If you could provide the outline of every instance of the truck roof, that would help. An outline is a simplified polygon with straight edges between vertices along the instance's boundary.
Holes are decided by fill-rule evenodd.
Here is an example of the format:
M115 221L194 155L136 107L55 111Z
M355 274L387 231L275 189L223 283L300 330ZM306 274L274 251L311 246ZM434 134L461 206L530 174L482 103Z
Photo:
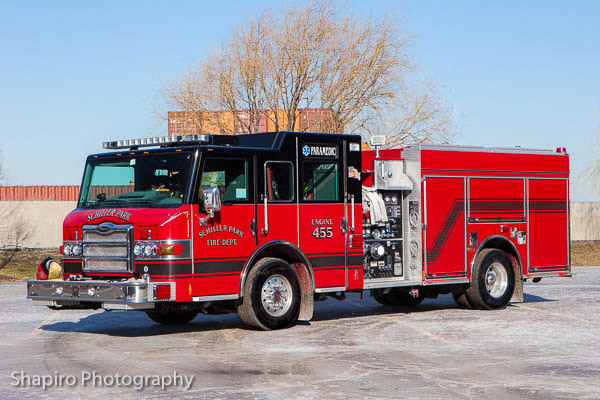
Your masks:
M160 142L152 140L164 138L152 138L123 140L104 142L104 147L116 151L92 154L89 157L107 156L121 153L125 151L134 153L143 152L189 150L198 148L202 149L207 148L221 149L225 147L232 150L247 150L280 151L286 140L291 137L300 137L304 139L348 140L354 142L360 142L360 135L324 133L292 132L282 131L250 134L224 135L201 134L197 135L182 135L169 137L169 142ZM140 147L145 148L140 151Z

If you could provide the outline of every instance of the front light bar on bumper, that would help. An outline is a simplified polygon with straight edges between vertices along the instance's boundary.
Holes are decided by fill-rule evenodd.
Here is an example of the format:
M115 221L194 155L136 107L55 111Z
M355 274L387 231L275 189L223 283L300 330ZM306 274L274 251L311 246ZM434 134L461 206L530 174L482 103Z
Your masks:
M27 298L32 299L36 304L52 306L61 305L65 306L72 305L80 305L94 303L102 303L102 307L106 309L136 310L143 309L153 309L155 302L159 300L155 299L156 287L162 285L170 285L171 298L160 300L164 301L175 300L175 283L167 282L157 283L139 279L117 282L94 280L71 280L67 281L53 280L27 280Z

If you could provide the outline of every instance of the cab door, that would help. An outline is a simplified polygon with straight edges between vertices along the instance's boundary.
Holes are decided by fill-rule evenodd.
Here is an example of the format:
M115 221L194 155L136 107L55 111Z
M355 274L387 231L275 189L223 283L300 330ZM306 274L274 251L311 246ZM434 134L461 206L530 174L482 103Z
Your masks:
M203 157L196 187L198 200L194 206L194 215L192 224L194 264L194 284L192 290L194 296L238 294L240 277L244 262L256 247L254 185L254 158L250 155L230 155L209 153ZM208 187L218 188L222 202L221 211L215 212L214 217L209 218L203 206L202 196L203 190Z
M259 190L260 194L258 205L258 246L275 241L281 241L291 243L297 246L298 242L297 215L297 194L295 189L296 173L295 166L291 161L278 159L274 155L266 157L259 170L262 175L262 186Z
M341 141L326 143L304 143L300 141L297 147L298 154L299 184L299 247L308 256L314 272L316 288L331 291L345 289L347 284L347 217L348 211L345 207L345 183L344 164L341 150L342 145Z

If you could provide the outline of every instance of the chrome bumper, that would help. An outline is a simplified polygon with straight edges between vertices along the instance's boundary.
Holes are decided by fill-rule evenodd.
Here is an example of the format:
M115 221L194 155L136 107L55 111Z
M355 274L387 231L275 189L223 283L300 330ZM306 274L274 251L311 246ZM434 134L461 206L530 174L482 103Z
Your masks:
M61 306L78 305L94 303L101 303L102 308L109 309L134 310L154 308L154 283L141 280L118 282L91 280L80 281L28 280L27 285L27 298L32 299L36 305L55 306Z

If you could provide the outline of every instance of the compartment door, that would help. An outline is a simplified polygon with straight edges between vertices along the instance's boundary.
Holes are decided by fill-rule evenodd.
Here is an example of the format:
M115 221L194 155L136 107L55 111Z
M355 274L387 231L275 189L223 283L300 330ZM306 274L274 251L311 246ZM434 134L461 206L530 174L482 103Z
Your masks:
M465 193L465 177L426 177L423 186L425 231L424 229L425 255L425 276L426 280L437 279L448 279L466 277L466 246Z
M528 178L528 221L529 273L556 271L566 271L570 270L569 253L568 195L568 181L564 179L540 179Z

